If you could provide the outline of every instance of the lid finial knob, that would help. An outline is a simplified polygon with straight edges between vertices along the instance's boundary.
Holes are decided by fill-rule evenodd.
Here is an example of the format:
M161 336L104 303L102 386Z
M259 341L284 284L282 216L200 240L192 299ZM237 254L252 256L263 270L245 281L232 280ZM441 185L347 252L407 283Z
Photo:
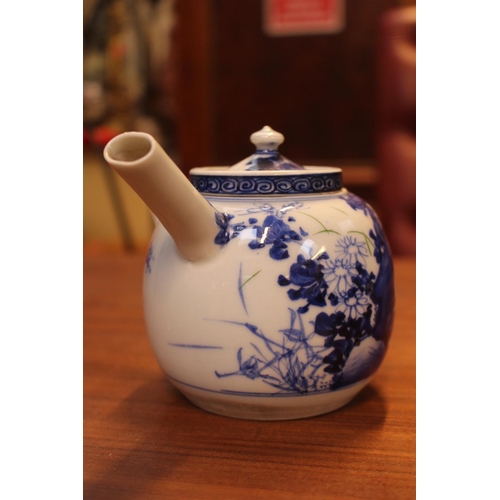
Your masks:
M260 130L253 133L250 137L251 142L256 146L257 150L277 150L280 144L284 143L284 135L274 130L270 126L265 126Z
M250 139L257 149L254 154L234 165L229 169L232 171L268 171L291 170L304 170L304 168L282 156L278 150L278 146L284 142L284 135L274 130L270 126L265 126L260 130L251 134Z

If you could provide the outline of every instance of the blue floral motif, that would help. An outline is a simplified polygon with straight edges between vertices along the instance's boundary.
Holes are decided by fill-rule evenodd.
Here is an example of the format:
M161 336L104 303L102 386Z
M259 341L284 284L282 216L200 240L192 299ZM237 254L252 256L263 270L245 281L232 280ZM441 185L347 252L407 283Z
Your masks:
M274 207L271 203L256 202L253 206L244 210L239 211L238 214L239 216L248 215L252 216L252 220L249 220L250 225L259 222L253 215L261 214L274 215L278 218L281 219L285 218L290 211L297 210L303 207L303 203L299 202L294 202L283 205L279 208ZM288 216L288 222L295 222L295 218L292 216Z
M279 331L283 334L283 343L277 343L266 336L257 326L247 323L235 323L246 328L262 342L261 348L252 342L248 352L245 356L243 347L237 351L238 371L225 373L214 372L219 379L232 376L243 376L252 380L259 379L278 390L278 393L295 393L304 394L321 390L329 390L330 378L322 369L325 348L311 345L310 340L315 336L314 332L306 334L303 322L298 314L290 308L290 323L288 328Z
M323 272L324 266L317 261L309 259L307 261L304 256L300 254L297 257L297 262L290 267L290 275L288 279L281 274L278 278L278 283L282 286L288 286L290 283L299 287L298 289L289 289L287 293L291 300L306 299L307 303L298 310L299 313L304 313L308 311L310 305L323 307L327 304L325 299L328 286L324 279L324 274Z
M258 210L268 214L261 225L258 224L258 220L254 217L250 218L249 222L254 224L252 230L253 238L248 245L252 250L263 248L267 245L271 245L269 255L275 260L282 260L289 257L288 243L302 240L302 236L285 223L283 219L286 213L290 210L295 208L297 204L293 204L276 209L268 203L258 206ZM288 221L295 221L294 217L289 217ZM255 213L255 209L250 209L251 213Z
M253 238L248 245L252 250L263 248L267 245L270 245L269 255L276 260L282 260L289 257L288 247L287 243L292 242L299 242L303 237L282 220L288 211L303 205L300 203L293 203L288 205L284 205L281 209L275 209L270 203L266 203L254 208L250 209L245 212L246 215L259 212L268 214L260 226L256 217L249 217L248 222L252 227ZM215 216L215 221L219 229L218 233L214 239L214 243L221 245L225 245L233 238L237 237L247 226L242 222L234 224L229 222L236 216L216 211ZM308 234L300 228L302 235ZM289 217L289 220L295 221L294 217Z
M354 210L360 210L373 221L373 227L368 234L361 233L364 241L350 234L337 238L332 259L326 251L308 259L300 253L295 263L291 264L288 276L278 275L278 286L288 287L287 294L291 301L304 301L299 307L290 311L290 327L280 330L283 340L278 342L267 336L258 326L247 323L234 323L246 327L259 341L237 351L238 370L232 372L215 374L220 378L239 375L254 380L258 379L277 389L279 393L293 392L298 394L336 389L365 379L374 373L382 361L390 335L393 318L394 296L392 259L381 225L370 206L354 195L347 194L339 197ZM287 211L298 208L299 204L290 204L278 209L267 203L247 210L248 222L252 227L253 237L249 245L252 250L270 245L269 256L279 261L289 257L289 244L298 242L308 233L299 227L300 234L283 221ZM216 239L225 244L246 225L229 223L233 217L224 215L217 223L221 230ZM301 316L309 312L311 306L327 309L316 314L311 331L307 332ZM367 270L367 263L370 258L379 264L377 274ZM266 214L262 225L258 223L257 213ZM287 223L297 222L295 218L287 215ZM318 336L324 338L318 346Z
M353 287L346 293L340 294L340 299L338 303L338 310L341 311L349 317L356 317L364 313L369 305L368 299L367 298L362 291Z
M325 337L324 346L333 349L323 358L323 362L328 365L324 368L324 371L333 375L331 382L331 388L334 389L340 386L343 378L343 370L346 363L352 350L371 334L372 328L371 323L372 307L370 304L364 313L357 317L348 317L341 311L329 315L323 311L316 316L314 331L318 334ZM378 368L378 365L370 372L368 367L368 376Z
M368 254L365 242L358 242L355 236L347 236L338 240L336 244L337 251L335 252L342 261L350 266L355 266L358 261L366 265L366 259Z
M352 286L352 280L356 275L356 269L347 262L338 258L333 261L331 260L324 263L324 267L325 279L338 294L346 293Z
M378 264L382 263L383 253L387 251L386 250L386 246L383 239L382 239L379 231L375 232L371 229L369 233L370 236L373 240L375 244L374 255Z
M367 271L360 262L356 261L355 265L351 265L349 259L342 261L338 259L331 261L326 251L315 259L306 260L302 255L298 255L297 262L291 266L289 277L279 275L277 283L281 286L298 285L298 289L290 288L287 293L291 300L306 299L307 304L296 311L302 314L308 311L311 304L321 307L326 305L325 296L332 284L334 290L327 296L335 312L329 315L322 311L316 316L314 332L325 337L324 348L333 348L323 359L324 371L332 375L330 382L330 389L338 388L343 382L343 370L353 348L373 333L372 319L373 313L373 302L371 296L374 290L375 275ZM364 372L369 373L369 366Z
M289 257L287 241L298 240L302 239L295 231L291 230L289 226L282 220L273 215L268 215L265 219L262 226L258 225L254 225L253 230L254 239L248 244L251 249L263 248L267 245L272 245L270 251L270 255L273 259L278 260L284 259Z
M240 232L246 228L246 225L240 222L241 223L230 224L230 221L234 218L234 214L228 214L216 211L215 216L215 221L218 227L219 227L219 231L214 240L214 243L221 245L225 245L233 238L237 237L240 233Z
M350 193L346 193L348 194L338 196L342 199L353 209L356 210L361 210L365 216L371 215L369 213L369 207L366 202L365 202L360 198Z
M374 281L376 277L373 272L369 273L364 269L362 265L358 262L355 269L356 269L357 275L352 276L352 283L362 292L366 293L368 295L372 295L374 288Z
M244 361L242 359L242 347L238 351L237 356L239 367L239 373L253 380L259 377L267 378L265 374L263 376L261 372L264 366L264 362L254 355ZM217 375L221 377L225 375Z
M215 212L215 221L217 225L220 229L213 242L219 245L223 245L227 244L230 240L229 215L221 212Z
M394 306L395 298L394 293L393 264L390 250L382 227L373 209L360 198L350 193L340 196L353 210L360 210L371 218L373 223L373 230L370 230L369 235L374 243L374 249L373 253L378 264L380 265L377 277L373 284L373 290L370 295L373 302L377 307L375 318L375 328L373 332L373 337L377 340L381 340L386 346L389 340L393 322Z

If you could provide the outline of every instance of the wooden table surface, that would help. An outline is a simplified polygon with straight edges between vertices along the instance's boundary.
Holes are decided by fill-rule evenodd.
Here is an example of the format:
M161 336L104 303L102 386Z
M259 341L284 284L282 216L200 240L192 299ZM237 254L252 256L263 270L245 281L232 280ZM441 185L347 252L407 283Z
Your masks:
M381 367L370 384L347 406L335 412L313 418L278 422L245 421L207 413L188 402L165 378L155 359L147 339L142 312L142 283L144 254L84 252L84 498L89 499L301 499L415 499L415 446L416 424L415 388L415 259L395 259L396 315L389 351Z

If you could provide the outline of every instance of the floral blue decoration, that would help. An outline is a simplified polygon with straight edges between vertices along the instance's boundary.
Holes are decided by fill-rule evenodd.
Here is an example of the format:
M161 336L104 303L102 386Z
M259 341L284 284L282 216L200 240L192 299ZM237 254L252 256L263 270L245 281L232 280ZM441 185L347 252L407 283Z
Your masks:
M375 317L375 328L373 332L373 337L387 344L392 327L393 321L395 297L394 292L393 263L391 254L384 231L373 209L360 198L350 193L340 196L349 206L355 210L361 210L372 219L374 229L369 232L369 236L373 241L374 245L374 249L373 253L377 262L380 266L377 278L373 286L373 291L370 296L377 307L377 311Z
M288 211L303 206L299 203L293 203L288 205L284 205L281 209L275 209L272 205L268 204L261 205L254 209L247 210L246 214L259 212L268 214L263 221L262 225L258 224L258 219L254 217L249 217L249 223L252 227L252 232L253 238L248 245L252 250L260 249L270 245L269 254L274 260L282 260L289 257L288 247L288 243L293 242L299 242L303 237L282 220ZM215 244L225 245L232 239L238 236L242 230L248 228L243 222L235 223L230 222L236 215L230 214L215 212L215 221L220 230L214 239ZM303 233L303 229L299 230Z
M358 261L366 263L366 258L368 254L365 242L358 242L356 237L349 235L338 240L336 244L336 250L335 252L342 261L352 267Z
M234 218L234 214L228 214L216 211L215 214L215 221L217 226L219 227L219 231L214 239L214 243L218 244L222 246L226 244L233 238L237 237L240 233L240 232L246 228L246 225L240 222L232 224L229 222Z
M280 260L288 258L289 256L287 243L293 240L298 241L303 238L297 232L293 230L281 219L273 215L268 215L264 220L262 226L258 225L253 225L253 234L254 238L249 244L249 248L254 249L263 248L267 245L272 245L269 253L272 258L276 260Z
M238 349L236 359L238 367L235 371L215 374L220 378L243 376L253 380L258 379L275 388L277 392L263 395L303 394L338 389L367 378L377 370L386 351L393 322L394 294L392 258L381 225L371 207L353 194L339 195L353 210L359 210L372 220L373 226L368 235L356 230L338 238L330 254L325 251L308 259L301 252L290 266L288 276L279 275L276 283L286 289L290 301L300 303L295 309L289 308L290 321L288 326L280 331L283 340L279 343L269 337L256 324L229 322L244 327L256 337L256 342ZM299 243L308 233L299 227L299 233L283 220L288 212L303 207L300 203L285 204L279 209L267 203L246 210L242 215L253 215L247 219L253 235L248 247L254 250L269 246L269 257L279 261L289 257L289 244ZM224 246L248 226L242 223L231 223L235 215L216 213L216 223L220 229L214 242ZM302 316L310 311L311 307L319 309L309 328L303 323ZM379 265L377 274L366 269L367 260L372 254ZM246 312L242 290L242 279L240 266L239 291ZM293 216L287 216L287 223L297 222ZM260 225L257 214L266 214ZM324 338L318 347L317 336Z
M290 267L290 275L288 279L281 275L278 278L278 284L285 286L290 283L299 287L298 289L288 289L288 297L293 301L301 299L306 299L306 304L298 309L298 313L304 313L308 311L310 305L323 307L327 304L325 299L328 286L325 281L323 272L324 266L315 260L306 260L304 256L300 254L297 257L297 262Z
M247 323L234 323L244 327L263 342L262 348L258 347L255 343L251 343L249 355L244 356L243 347L238 350L237 355L238 369L233 372L223 373L215 372L217 377L222 378L233 376L243 376L253 380L260 379L265 383L277 389L278 393L292 393L303 394L329 389L329 376L322 370L325 348L311 345L309 342L314 335L314 331L306 336L305 328L301 318L290 308L290 322L287 328L279 331L283 334L283 342L278 343L267 337L257 326Z

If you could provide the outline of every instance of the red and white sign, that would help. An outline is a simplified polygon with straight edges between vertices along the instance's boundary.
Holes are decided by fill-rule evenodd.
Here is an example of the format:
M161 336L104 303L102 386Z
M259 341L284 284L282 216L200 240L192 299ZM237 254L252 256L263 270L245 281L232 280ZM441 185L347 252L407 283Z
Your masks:
M344 0L264 0L264 29L266 33L273 36L290 35L303 35L337 33L344 28L345 16L345 4Z

